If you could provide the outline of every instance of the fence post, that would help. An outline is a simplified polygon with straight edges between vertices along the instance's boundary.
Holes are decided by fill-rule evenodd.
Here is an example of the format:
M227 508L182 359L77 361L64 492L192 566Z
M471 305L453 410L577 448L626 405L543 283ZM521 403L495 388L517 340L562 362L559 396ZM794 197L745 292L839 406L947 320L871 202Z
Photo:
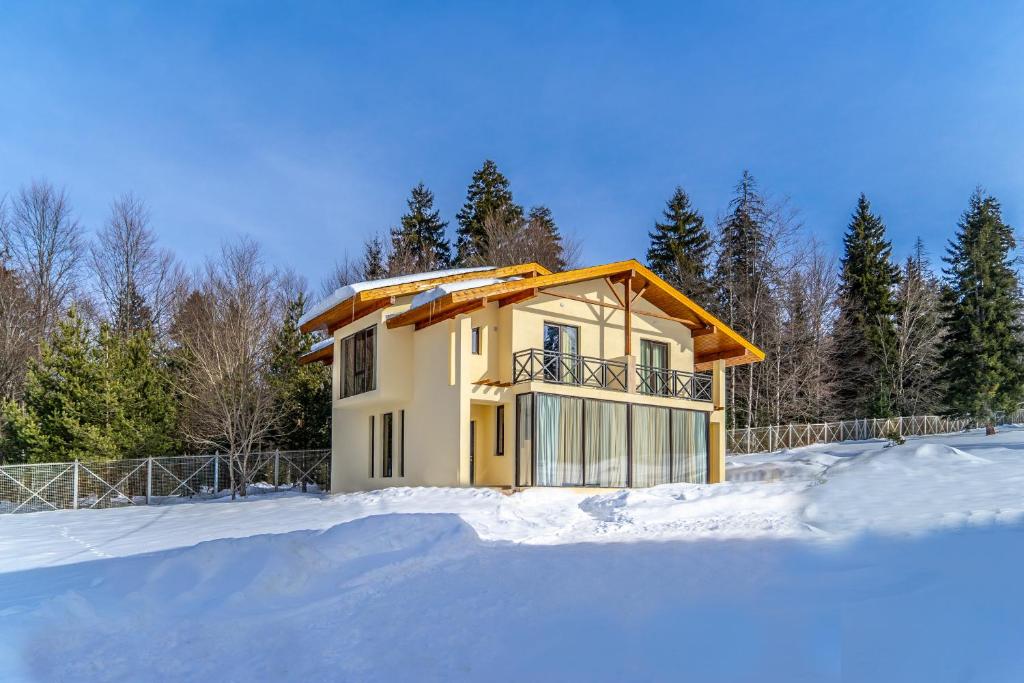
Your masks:
M149 505L151 501L152 493L152 474L153 458L149 457L147 460L147 472L146 495L146 504Z
M274 488L277 492L279 485L279 457L280 453L279 449L275 450L274 461Z
M76 458L74 462L72 491L73 501L73 509L78 509L79 503L79 462Z
M217 452L214 457L213 495L217 495L219 492L219 452Z

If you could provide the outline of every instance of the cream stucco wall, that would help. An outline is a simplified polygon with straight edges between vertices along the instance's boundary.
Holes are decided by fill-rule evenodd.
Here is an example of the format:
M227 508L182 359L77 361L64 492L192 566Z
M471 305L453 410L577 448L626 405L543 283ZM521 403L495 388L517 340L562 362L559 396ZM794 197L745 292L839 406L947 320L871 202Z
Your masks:
M336 331L333 370L332 449L332 491L356 491L391 486L470 486L469 447L470 419L477 420L475 485L512 486L515 468L515 395L535 391L710 411L713 404L591 388L532 382L511 386L513 352L543 346L543 326L546 321L579 326L580 354L607 359L622 359L625 351L623 311L542 293L530 300L503 307L496 303L416 331L412 325L389 330L386 319L409 308L411 297L400 299L392 306L378 311ZM372 325L377 325L376 390L340 400L340 339ZM660 311L641 298L634 303L632 342L634 356L639 356L641 339L668 342L671 369L693 371L693 344L689 330L679 322L641 315L643 311ZM612 304L617 302L603 279L555 288L551 291L571 297L594 299ZM393 477L381 477L383 413L393 413L395 456ZM505 405L505 455L495 454L496 405ZM711 412L712 437L720 433L725 411ZM370 415L374 416L374 476L370 476ZM480 327L480 354L471 353L472 329ZM716 461L717 446L712 445L712 466L724 468L724 457ZM400 472L404 445L404 477ZM403 410L405 443L401 439ZM480 384L493 381L504 386Z

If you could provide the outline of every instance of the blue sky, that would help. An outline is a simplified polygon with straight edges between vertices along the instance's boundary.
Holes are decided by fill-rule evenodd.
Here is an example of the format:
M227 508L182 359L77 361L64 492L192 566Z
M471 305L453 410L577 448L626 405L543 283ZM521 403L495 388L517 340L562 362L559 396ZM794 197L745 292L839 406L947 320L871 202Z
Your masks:
M549 205L562 228L584 239L587 264L645 254L648 230L676 184L683 185L710 219L723 210L744 167L750 169L769 193L788 197L808 229L836 253L857 194L865 191L889 227L897 255L904 255L920 234L934 257L939 257L974 186L980 183L1002 200L1006 217L1016 228L1024 224L1024 11L1019 2L853 3L558 3L458 4L186 2L143 4L13 2L0 15L0 194L40 176L66 186L84 225L100 226L112 197L130 188L148 200L162 241L194 265L223 241L244 233L260 240L275 263L295 267L315 284L346 249L355 254L364 236L398 222L409 188L422 179L436 193L440 210L453 223L471 173L488 156L508 175L518 202Z

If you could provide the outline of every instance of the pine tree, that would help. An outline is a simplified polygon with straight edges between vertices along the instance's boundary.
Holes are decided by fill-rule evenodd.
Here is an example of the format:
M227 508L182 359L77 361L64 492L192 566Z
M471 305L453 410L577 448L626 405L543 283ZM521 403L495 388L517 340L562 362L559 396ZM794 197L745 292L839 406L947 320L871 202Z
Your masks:
M649 233L651 243L647 253L648 266L667 282L700 303L707 301L711 288L708 276L712 244L711 235L705 226L703 217L693 207L688 196L681 187L677 187L664 212L664 222L656 222L654 231Z
M399 275L445 269L450 267L451 263L450 245L445 236L446 222L441 220L439 211L434 209L434 195L421 181L412 191L407 203L408 211L401 218L400 228L391 231L392 257L389 261L391 275Z
M836 398L840 412L844 417L886 417L892 414L892 379L888 374L883 360L886 348L892 348L894 337L893 317L895 312L894 289L898 281L898 272L891 260L891 245L885 236L885 227L880 217L872 213L866 196L861 194L844 239L844 255L841 262L840 308L837 326L836 364L839 369Z
M270 368L270 381L274 385L278 411L281 419L271 438L278 447L287 450L326 448L330 446L331 373L328 367L318 363L299 365L298 358L312 348L312 336L301 332L298 322L304 312L306 304L304 295L300 294L298 298L290 303L282 324L275 337Z
M1021 292L1011 253L1015 246L1012 229L1002 221L1000 203L979 188L971 198L969 207L960 220L955 239L951 241L945 257L943 307L944 320L947 331L942 350L943 376L947 383L946 402L953 413L970 416L986 425L987 433L995 433L995 412L1015 409L1024 394L1024 365L1022 359Z
M387 258L384 249L384 245L383 241L380 237L375 235L364 242L364 253L361 266L361 273L363 280L367 281L376 280L386 277L388 273Z
M501 216L503 220L513 223L521 219L523 214L522 208L514 203L508 180L497 168L496 164L491 160L485 160L482 167L474 173L468 189L465 203L456 216L459 226L457 231L456 260L461 265L470 264L480 254L486 251L487 233L485 222L489 216Z

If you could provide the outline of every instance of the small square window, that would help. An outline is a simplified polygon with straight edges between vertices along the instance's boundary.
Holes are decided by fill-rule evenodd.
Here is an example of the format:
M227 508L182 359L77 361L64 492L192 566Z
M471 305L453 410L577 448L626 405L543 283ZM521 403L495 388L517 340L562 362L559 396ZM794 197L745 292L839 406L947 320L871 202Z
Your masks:
M471 352L477 356L481 353L481 327L474 327L471 331Z

